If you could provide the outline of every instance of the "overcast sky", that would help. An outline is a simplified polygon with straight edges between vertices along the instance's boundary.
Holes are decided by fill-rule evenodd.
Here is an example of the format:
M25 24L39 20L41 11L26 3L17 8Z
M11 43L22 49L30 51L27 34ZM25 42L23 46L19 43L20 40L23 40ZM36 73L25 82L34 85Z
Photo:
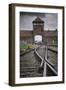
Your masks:
M58 26L58 17L56 13L33 13L21 12L20 15L20 30L33 30L33 26L32 21L36 19L37 15L38 16L45 22L44 25L44 30L56 30Z

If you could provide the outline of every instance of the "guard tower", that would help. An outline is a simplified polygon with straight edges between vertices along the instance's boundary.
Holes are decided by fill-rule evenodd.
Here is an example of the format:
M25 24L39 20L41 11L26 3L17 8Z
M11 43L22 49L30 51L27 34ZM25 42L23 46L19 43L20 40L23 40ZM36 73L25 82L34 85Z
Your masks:
M38 17L32 22L33 23L33 41L35 44L36 40L37 40L37 42L43 42L44 39L44 21L42 20ZM37 39L38 39L38 40ZM40 40L41 39L41 40Z

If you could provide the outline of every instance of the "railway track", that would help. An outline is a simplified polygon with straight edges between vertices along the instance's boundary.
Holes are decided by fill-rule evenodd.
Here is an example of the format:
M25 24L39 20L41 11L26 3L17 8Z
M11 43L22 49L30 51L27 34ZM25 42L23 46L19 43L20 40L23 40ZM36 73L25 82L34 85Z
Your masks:
M38 73L38 69L40 65L40 62L38 61L36 56L35 55L34 50L33 50L28 53L22 56L20 56L20 75L21 79L23 77L41 77L43 75L40 73Z
M40 47L38 50L36 50L36 53L40 54L38 56L39 58L41 59L42 62L41 62L41 64L44 69L43 69L43 76L57 76L58 75L58 69L57 68L58 68L57 61L59 61L57 60L57 52L52 50L49 50L47 47L44 47L44 48ZM41 53L42 51L43 53ZM41 55L41 58L40 58ZM42 50L43 50L43 51ZM44 52L43 51L44 51ZM43 65L42 65L43 64Z
M56 76L58 71L57 70L57 61L53 61L56 60L57 56L55 56L55 59L52 59L51 54L50 52L52 51L47 51L47 47L46 49L45 46L41 46L43 47L40 47L31 51L28 53L24 55L20 56L20 76L21 78L28 77L37 77L50 76ZM54 58L54 55L53 56Z

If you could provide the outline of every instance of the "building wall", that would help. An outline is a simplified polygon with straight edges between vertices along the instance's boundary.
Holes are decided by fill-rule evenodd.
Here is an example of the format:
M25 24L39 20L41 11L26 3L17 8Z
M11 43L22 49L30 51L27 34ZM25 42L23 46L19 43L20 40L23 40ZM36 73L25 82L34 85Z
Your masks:
M43 40L42 40L45 45L56 45L56 47L58 43L57 36L57 32L53 31L54 32L50 31L45 32L47 31L43 32L34 32L30 31L33 33L30 33L29 31L25 34L24 35L25 32L23 30L23 34L21 30L20 34L21 32L20 37L21 42L23 40L27 42L28 43L34 43L34 36L37 35L42 35L43 39L42 37ZM31 34L28 34L29 33Z
M19 40L24 41L27 43L33 43L33 38L31 37L23 37Z
M52 45L57 46L58 44L57 37L46 37L44 38L47 45Z

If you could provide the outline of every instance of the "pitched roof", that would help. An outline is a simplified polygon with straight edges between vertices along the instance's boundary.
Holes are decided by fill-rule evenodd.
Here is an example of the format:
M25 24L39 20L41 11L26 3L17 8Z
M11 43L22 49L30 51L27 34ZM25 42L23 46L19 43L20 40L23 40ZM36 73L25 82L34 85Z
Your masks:
M43 37L55 37L59 34L57 32L53 31L45 31L41 33L45 36ZM27 31L20 31L20 36L23 37L32 37L33 33L33 31L29 31L25 30Z
M47 37L53 37L58 35L59 34L55 31L44 31L44 36Z
M42 21L38 16L33 22L34 23L38 23L36 22L40 23L44 23L43 19Z
M32 37L32 31L26 31L28 30L24 31L20 31L20 36L23 37Z

